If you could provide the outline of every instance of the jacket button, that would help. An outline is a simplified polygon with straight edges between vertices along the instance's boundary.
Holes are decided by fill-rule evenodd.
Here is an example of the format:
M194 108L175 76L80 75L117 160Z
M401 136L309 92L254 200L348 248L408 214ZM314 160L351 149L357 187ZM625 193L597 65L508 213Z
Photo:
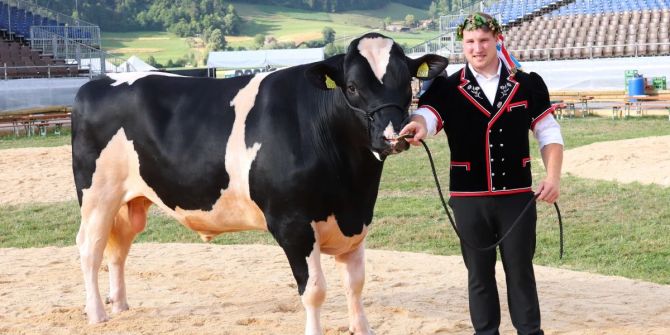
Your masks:
M500 147L503 147L503 144L501 142Z
M494 191L497 189L494 187L491 189Z
M504 176L507 174L504 172L501 174Z

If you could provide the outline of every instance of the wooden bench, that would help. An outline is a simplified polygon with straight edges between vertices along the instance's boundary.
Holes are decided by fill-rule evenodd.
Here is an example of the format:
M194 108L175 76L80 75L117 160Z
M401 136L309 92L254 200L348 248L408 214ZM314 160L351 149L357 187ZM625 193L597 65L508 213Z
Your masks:
M70 123L71 108L63 106L56 106L49 108L42 108L18 111L2 113L0 115L0 124L10 125L15 136L19 136L23 128L27 136L33 136L37 133L42 136L46 136L48 127L53 125L54 129L54 134L60 135L63 125Z
M625 112L625 116L629 117L631 113L631 109L635 108L637 115L644 115L644 107L660 107L666 109L668 112L668 118L670 122L670 93L660 93L653 95L639 95L627 96L624 101L623 106L623 110L619 109L619 117L623 117L624 110Z

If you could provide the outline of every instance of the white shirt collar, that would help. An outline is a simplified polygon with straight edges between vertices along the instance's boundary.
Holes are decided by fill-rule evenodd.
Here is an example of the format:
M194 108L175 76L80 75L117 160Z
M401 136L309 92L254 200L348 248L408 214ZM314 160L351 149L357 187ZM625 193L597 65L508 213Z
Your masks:
M478 81L480 80L478 79L491 80L495 78L499 78L501 74L502 64L502 63L498 58L498 63L497 74L490 78L487 78L483 75L474 70L474 69L470 63L468 63L468 67Z

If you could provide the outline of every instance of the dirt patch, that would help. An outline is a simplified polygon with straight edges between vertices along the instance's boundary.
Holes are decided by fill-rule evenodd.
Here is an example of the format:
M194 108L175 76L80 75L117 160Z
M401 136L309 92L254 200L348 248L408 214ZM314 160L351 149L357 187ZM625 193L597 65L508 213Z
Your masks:
M83 312L84 290L76 248L0 249L0 301L0 333L7 334L209 334L301 334L304 328L304 314L286 258L280 248L272 246L226 246L199 244L137 244L132 248L128 261L126 277L130 310L110 317L110 322L99 325L87 325ZM471 334L467 303L465 268L460 257L367 250L367 277L363 302L370 322L377 334ZM543 326L547 334L670 334L670 287L632 280L537 266L536 273L543 315ZM326 334L342 334L348 325L346 303L339 274L331 257L324 257L323 266L328 285L328 297L321 313ZM512 334L506 303L503 298L502 334ZM105 295L108 287L107 272L100 272L101 294ZM502 280L499 288L502 297L506 293Z

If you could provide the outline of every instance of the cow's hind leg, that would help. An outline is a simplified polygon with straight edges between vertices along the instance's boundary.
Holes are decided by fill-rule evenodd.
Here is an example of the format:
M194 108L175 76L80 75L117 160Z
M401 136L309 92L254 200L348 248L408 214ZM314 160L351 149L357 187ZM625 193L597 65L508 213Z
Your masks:
M365 276L365 268L364 243L361 243L356 249L344 254L335 256L336 263L342 274L344 287L345 287L348 304L349 320L349 331L353 334L372 334L366 317L364 311L361 296L364 284Z
M136 235L144 230L146 223L147 211L152 202L143 197L139 197L132 200L123 206L117 213L105 251L105 255L108 261L109 275L109 301L112 305L112 313L116 313L127 310L129 307L127 301L124 269L127 256L132 243Z
M108 319L100 296L98 282L98 273L103 257L103 253L107 244L111 229L114 222L114 218L119 208L119 204L114 205L106 199L85 196L81 209L81 225L76 240L80 255L81 268L83 273L86 292L86 304L85 311L88 317L89 323L94 323L103 322Z
M321 254L318 242L314 237L314 233L310 228L301 233L295 232L286 240L280 237L275 236L287 255L292 271L297 283L299 292L306 313L305 334L312 335L322 334L322 330L320 320L320 310L326 296L326 283L321 266Z

